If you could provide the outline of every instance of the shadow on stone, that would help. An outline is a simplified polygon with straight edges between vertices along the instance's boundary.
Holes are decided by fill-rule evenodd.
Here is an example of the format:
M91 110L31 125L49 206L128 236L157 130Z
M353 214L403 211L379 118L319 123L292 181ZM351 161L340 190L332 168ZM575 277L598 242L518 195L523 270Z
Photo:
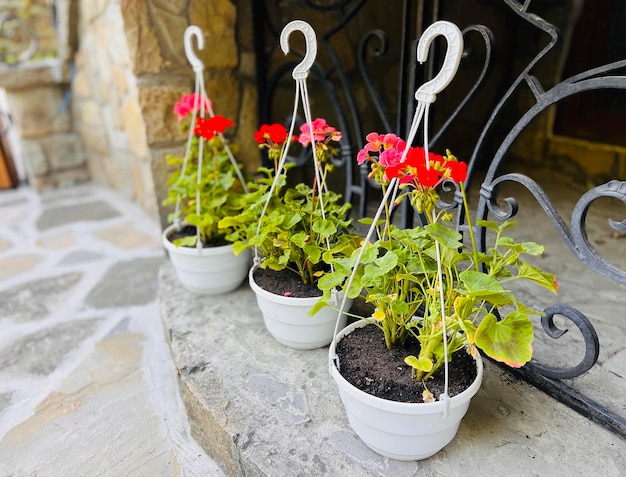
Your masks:
M82 274L78 273L70 273L63 275L29 282L6 290L0 293L0 302L3 308L1 318L13 318L16 322L21 323L40 320L46 317L58 304L62 302L67 293L80 281Z
M158 286L158 270L163 261L163 257L151 257L149 258L140 258L115 264L108 270L100 281L91 291L84 301L86 305L96 308L106 308L132 306L143 306L155 300Z
M88 319L59 324L25 336L0 351L0 369L5 373L21 375L30 374L45 376L53 372L71 350L75 350L84 339L91 335L101 319Z
M109 204L103 201L94 201L88 203L73 205L57 207L44 210L36 221L36 226L38 230L45 230L74 222L85 221L97 221L120 216L121 214Z

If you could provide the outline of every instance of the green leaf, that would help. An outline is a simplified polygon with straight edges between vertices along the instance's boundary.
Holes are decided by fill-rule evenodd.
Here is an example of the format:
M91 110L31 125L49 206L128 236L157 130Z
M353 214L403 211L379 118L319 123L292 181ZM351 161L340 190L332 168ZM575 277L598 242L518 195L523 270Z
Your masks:
M408 315L409 311L409 307L406 301L397 300L393 300L390 305L393 312L396 316Z
M300 248L304 248L309 238L308 234L304 232L300 232L290 237L290 239L293 244Z
M305 248L304 246L304 251L306 255L308 255L309 259L311 263L316 264L320 261L321 257L322 251L317 245L313 244L306 244Z
M321 290L330 290L335 288L341 286L346 278L345 274L338 272L332 272L324 275L319 279L318 284L318 288Z
M536 283L546 288L554 293L556 293L558 289L557 283L553 274L547 273L520 260L518 263L518 276Z
M501 305L510 304L512 301L507 290L503 289L501 285L495 278L483 273L471 270L467 270L459 274L459 278L467 290L466 294L478 300L485 300L492 304Z
M317 233L324 238L328 238L335 234L337 230L336 226L329 220L318 220L313 223L312 228L313 232Z
M235 255L239 255L241 253L250 246L250 245L243 241L238 241L233 243L233 251Z
M462 238L461 234L452 229L437 222L436 223L430 224L424 227L430 234L433 238L446 247L456 249L460 249L462 246Z
M296 224L302 220L300 215L297 213L293 213L291 214L286 214L283 219L282 222L284 228L289 229L296 225Z
M454 305L454 309L457 316L459 318L462 320L468 319L471 315L473 310L474 301L471 297L465 296L460 296L455 299Z
M461 261L465 258L463 254L458 252L458 249L441 246L440 249L440 253L441 263L445 266L443 267L451 268L460 261ZM437 253L435 245L429 248L430 249L425 250L425 254L430 257L434 261L436 270Z
M377 258L374 262L378 267L378 271L377 275L382 275L387 273L393 269L398 263L398 256L394 253L389 250L386 254L381 257Z
M472 270L467 270L460 273L459 277L467 289L470 294L499 293L503 292L504 290L499 282L494 278L486 274Z
M362 218L358 220L359 223L367 225L371 225L374 221L373 218L366 217L368 218ZM379 219L377 222L377 226L380 226L384 224L385 222L385 220L383 219Z
M412 355L407 357L403 360L406 364L419 371L428 372L432 369L433 365L432 361L427 358L418 358Z
M475 336L476 345L486 353L489 357L513 367L521 367L530 360L532 356L533 328L532 322L527 315L518 311L512 311L503 320L498 321L495 315L491 314L486 315L477 328Z
M527 242L517 243L512 239L508 237L501 237L498 241L497 245L508 249L514 251L518 255L524 253L535 256L540 255L544 252L544 247L540 245L533 242Z
M538 244L533 242L523 242L522 244L524 252L527 254L535 256L541 255L544 251L545 250L544 246Z
M517 221L506 221L501 224L492 221L482 220L480 219L476 221L476 225L480 227L484 227L500 233L504 231L517 225Z
M383 256L378 258L372 263L365 265L363 275L363 282L365 286L371 286L375 285L380 277L383 277L393 269L398 264L398 257L393 251L389 251Z
M195 247L197 240L197 236L194 234L195 235L187 236L174 240L173 242L176 247L184 246L185 247Z
M312 316L314 315L323 308L330 305L328 305L328 301L323 298L321 298L321 299L317 301L309 311L307 315Z
M361 259L362 264L370 263L377 259L379 254L379 250L378 246L366 244L362 245L366 247L366 248ZM360 248L354 251L352 257L356 258L360 252Z
M238 225L239 223L238 219L235 217L228 216L221 219L218 223L218 227L221 228L229 228Z

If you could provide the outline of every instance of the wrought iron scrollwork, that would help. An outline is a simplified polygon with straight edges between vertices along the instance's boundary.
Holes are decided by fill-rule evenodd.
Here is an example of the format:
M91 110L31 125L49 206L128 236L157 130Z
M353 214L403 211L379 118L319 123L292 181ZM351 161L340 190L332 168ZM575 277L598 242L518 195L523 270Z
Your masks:
M554 317L557 315L563 316L576 325L584 338L585 348L585 352L581 361L574 366L566 367L555 367L541 364L533 360L525 366L530 370L536 372L550 379L567 379L579 376L586 372L594 366L597 361L599 354L599 341L597 333L589 320L583 313L571 306L567 305L553 305L545 310L541 322L543 329L550 338L554 339L558 339L568 331L567 329L559 329L554 322Z
M587 91L599 89L626 89L626 76L607 75L626 66L626 60L622 60L581 73L565 80L548 90L544 90L537 78L531 75L531 70L554 46L558 40L558 31L554 26L528 11L530 0L522 4L515 0L505 0L511 9L527 21L549 35L549 42L531 61L515 81L493 111L475 147L470 163L470 172L479 154L484 139L502 109L520 85L526 84L534 96L536 102L518 121L508 133L494 155L480 189L477 217L485 219L490 214L498 220L505 220L517 215L518 203L513 197L502 198L503 206L496 201L496 189L499 184L509 181L523 185L532 194L569 248L580 261L594 271L620 283L626 283L626 272L608 263L598 255L589 243L585 229L586 214L593 201L600 197L614 197L626 203L625 182L613 181L595 188L583 195L576 205L569 228L543 189L532 179L522 174L513 173L496 177L507 152L513 143L530 122L549 107L570 96ZM569 308L563 308L575 324L583 323L586 355L597 356L598 348L597 336L589 320L579 312ZM554 368L534 363L532 369L547 377L558 378L560 372ZM573 377L587 371L590 367L579 365L562 372L569 377ZM462 205L457 194L456 200L459 206L457 218L459 224L463 223ZM609 221L612 228L621 230L626 227L626 221L621 222ZM486 231L482 228L479 233L481 248L485 247Z
M534 119L551 107L571 96L598 89L626 89L626 75L617 70L626 69L626 58L573 76L546 90L533 71L559 42L559 32L555 26L530 11L531 0L501 0L513 13L541 33L539 50L494 104L474 145L468 165L468 187L477 170L477 162L483 162L493 134L506 108L521 90L530 91L535 103L519 117L499 145L488 153L488 169L480 187L476 218L506 220L515 217L519 209L518 201L514 197L497 198L498 186L512 182L520 185L530 192L574 256L588 268L619 283L626 284L626 271L606 262L590 245L585 228L587 214L594 202L601 197L612 197L626 204L626 181L614 181L595 187L583 195L576 204L569 225L564 219L539 184L526 175L515 173L501 173L502 165L513 143ZM599 353L598 336L590 320L580 311L569 305L559 304L547 307L541 322L543 330L550 339L557 340L566 332L555 325L555 317L560 316L579 330L583 338L584 355L580 362L560 367L534 360L525 367L514 372L573 408L626 437L626 422L622 416L617 415L560 380L575 378L588 371L596 363ZM383 95L372 76L376 69L375 62L390 52L388 36L382 30L370 30L362 36L356 50L357 70L373 110L383 128L401 135L406 134L408 120L413 114L412 95L419 84L414 44L409 19L422 14L415 11L427 7L427 2L405 0L402 4L404 21L401 34L403 41L398 74L399 93L394 118L393 107L385 104ZM331 100L344 135L341 152L341 163L352 164L356 148L362 148L364 136L359 108L353 91L354 71L348 76L330 43L330 39L349 22L364 5L365 0L304 0L305 4L319 12L339 12L338 18L320 38L323 46L332 64L325 68L317 63L311 71L322 85L322 90ZM494 44L492 32L484 25L472 25L463 30L464 37L477 34L482 37L486 49L475 52L466 50L461 65L477 53L484 54L481 72L453 112L432 135L429 142L432 147L452 125L479 90L490 66ZM368 190L372 185L367 178L368 168L360 168L358 178L348 177L346 184L347 198L359 197L359 214L365 215ZM457 229L467 230L460 191L445 183L445 195L438 205L456 212ZM403 226L413 226L414 212L408 201L403 201ZM607 223L616 232L626 232L626 221L614 216ZM477 232L479 248L486 249L486 229L480 227ZM344 96L340 99L335 88ZM455 199L446 202L452 194Z
M624 272L607 263L593 251L587 240L584 230L584 219L591 202L602 196L612 195L626 201L622 189L614 184L597 187L582 197L575 208L580 211L572 215L572 225L570 229L541 187L533 180L525 175L515 173L503 175L489 184L482 184L478 209L478 217L486 218L490 213L498 220L506 220L515 216L519 210L516 198L508 197L503 200L505 208L498 204L495 198L496 187L503 182L513 182L523 185L535 198L570 249L579 260L599 273L614 279ZM580 311L568 305L555 305L546 309L541 322L543 329L550 338L558 339L567 331L556 328L554 324L554 315L563 315L578 327L584 339L585 352L583 360L577 365L564 368L542 364L534 360L527 366L529 370L551 379L560 379L573 378L586 372L596 363L599 353L599 342L597 334L589 319ZM481 251L486 249L486 230L482 227L478 232Z
M379 29L375 29L366 33L362 38L359 44L357 60L359 69L373 104L386 132L395 130L391 123L391 116L380 93L377 89L372 78L367 65L367 48L371 40L375 38L379 41L379 46L373 49L374 55L378 57L383 56L387 51L388 45L386 33Z
M0 13L0 40L1 44L0 53L0 62L7 64L17 64L25 62L32 58L37 51L39 41L37 36L31 26L12 12Z
M572 235L577 252L578 258L590 268L595 271L619 283L626 284L626 271L620 269L609 263L597 254L589 242L587 235L585 226L587 213L592 203L599 198L604 197L612 197L620 200L626 205L626 181L620 181L614 180L596 187L585 193L577 203L572 214ZM619 222L609 219L608 223L610 227L617 231L622 231L626 230L626 220Z

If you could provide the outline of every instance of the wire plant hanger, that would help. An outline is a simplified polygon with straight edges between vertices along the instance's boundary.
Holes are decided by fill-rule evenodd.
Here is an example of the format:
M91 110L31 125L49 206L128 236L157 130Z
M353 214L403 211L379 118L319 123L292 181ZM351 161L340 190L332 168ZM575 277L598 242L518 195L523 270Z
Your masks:
M204 49L204 36L201 29L195 25L190 25L184 32L184 48L187 59L191 65L195 74L194 100L191 123L189 130L181 172L181 177L185 177L187 167L191 154L191 148L194 135L194 127L199 113L203 120L207 114L211 117L215 116L213 109L206 92L204 80L204 72L205 66L195 53L192 41L194 36L199 50ZM202 164L205 138L198 136L198 171L196 185L196 213L199 217L201 213L200 187L202 180ZM218 132L217 134L240 182L245 193L249 192L240 168L227 142L222 133ZM174 225L177 231L181 231L182 225L180 217L180 210L182 198L180 194L176 200ZM200 227L196 227L196 249L200 252L203 248L200 231Z
M293 68L292 76L295 82L295 90L294 105L287 137L292 139L295 127L298 109L301 101L306 123L308 123L313 160L315 179L319 187L319 200L322 219L326 220L326 212L324 206L323 194L328 192L326 181L318 161L314 128L306 79L317 55L317 43L315 33L311 25L302 20L293 20L284 27L280 36L281 49L285 55L289 53L289 37L293 32L298 31L304 35L306 48L303 60ZM257 225L257 234L260 230L262 222L279 181L281 173L285 166L291 141L287 140L286 144L282 151L269 192ZM261 262L258 251L258 246L254 248L254 266L258 267ZM326 247L330 251L330 242L326 237ZM331 270L335 270L332 263Z
M457 26L450 22L438 21L426 29L420 38L417 48L417 60L422 64L428 59L428 51L434 38L441 35L447 39L447 51L440 71L434 78L420 86L415 93L417 105L406 142L407 146L403 151L400 163L405 163L410 147L416 137L419 128L423 120L423 146L425 157L429 156L429 116L430 106L436 99L436 95L440 92L452 81L459 67L463 50L463 38L462 33ZM372 237L382 213L386 208L391 213L394 208L400 184L398 178L393 178L377 210L359 253L351 274L346 285L346 289L350 289L367 245ZM442 273L442 259L439 243L435 240L435 247L437 267L437 278L442 314L442 338L444 350L444 362L445 384L444 392L439 399L444 402L444 418L448 413L450 397L448 393L449 381L447 334L445 315L444 292ZM334 348L329 348L329 364L331 371L333 364L339 369L339 361ZM345 293L339 311L339 317L343 312L348 299ZM429 161L425 160L426 168L430 168ZM339 331L336 326L334 336ZM436 211L432 210L433 219Z

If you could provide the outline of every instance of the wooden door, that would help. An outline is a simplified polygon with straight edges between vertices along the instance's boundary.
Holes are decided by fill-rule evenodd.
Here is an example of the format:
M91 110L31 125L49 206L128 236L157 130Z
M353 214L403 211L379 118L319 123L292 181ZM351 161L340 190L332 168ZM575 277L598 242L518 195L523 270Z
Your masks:
M7 140L5 122L0 114L0 189L7 189L16 187L18 183L17 174L10 148Z

